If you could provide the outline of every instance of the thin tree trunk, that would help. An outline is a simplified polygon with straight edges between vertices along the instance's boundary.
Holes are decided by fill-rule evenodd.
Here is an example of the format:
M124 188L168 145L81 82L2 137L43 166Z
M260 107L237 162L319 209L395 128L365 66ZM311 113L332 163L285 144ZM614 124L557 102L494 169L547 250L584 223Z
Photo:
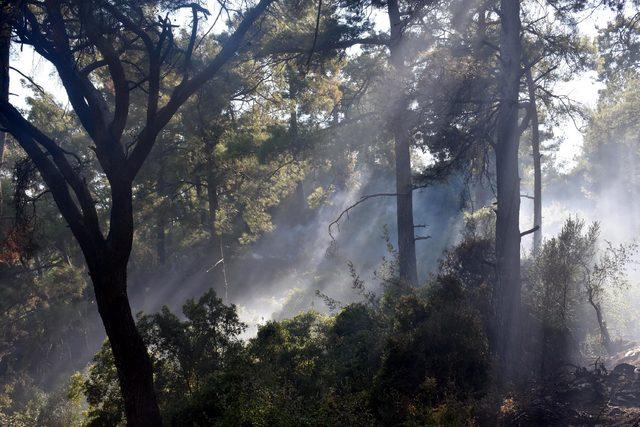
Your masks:
M518 100L520 77L521 45L520 32L519 1L509 0L501 0L500 60L502 65L499 110L497 120L495 151L496 157L497 203L496 230L496 262L498 286L496 290L498 353L503 360L507 371L513 369L518 353L519 320L521 297L520 268L520 232L519 228L520 184L518 165L519 132L518 125Z
M603 346L609 355L614 355L614 349L611 340L607 325L603 317L601 305L595 301L590 291L589 293L588 299L590 304L594 309L596 316L600 332L602 342Z
M0 97L0 102L9 102L9 60L11 36L11 27L6 24L0 23ZM6 132L0 130L0 170L3 168L4 164L6 141ZM0 230L2 230L4 226L4 201L2 183L0 179Z
M390 26L390 60L394 73L391 77L394 100L390 126L395 142L395 158L398 246L399 275L401 280L412 285L418 285L412 197L413 190L412 185L410 154L411 138L406 127L405 119L406 103L404 89L404 79L407 73L402 52L402 24L397 0L388 0L387 4Z
M208 229L209 225L209 215L207 205L207 201L203 191L202 179L199 175L195 177L195 185L196 197L198 201L198 206L200 218L200 225Z
M167 206L165 206L167 193L166 188L165 174L166 164L164 157L159 160L160 166L158 171L156 195L160 200L159 208L157 213L156 236L156 245L158 261L160 265L164 266L166 263L166 226Z
M537 254L540 250L542 239L542 185L541 162L540 144L539 123L538 112L536 103L535 88L535 84L532 75L531 67L528 67L526 75L529 98L530 106L532 110L531 119L532 143L532 152L534 172L534 227L539 227L533 234L533 252Z

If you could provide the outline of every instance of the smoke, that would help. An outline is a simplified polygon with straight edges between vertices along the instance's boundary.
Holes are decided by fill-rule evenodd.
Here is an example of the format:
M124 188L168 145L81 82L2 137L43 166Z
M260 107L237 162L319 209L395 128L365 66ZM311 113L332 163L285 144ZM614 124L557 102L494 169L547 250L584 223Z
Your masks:
M575 168L559 172L547 169L547 176L543 178L543 219L542 224L543 240L558 235L568 217L581 219L588 225L596 221L600 224L600 245L602 250L607 245L629 245L635 243L640 232L640 206L637 194L639 188L637 158L631 144L627 145L621 139L600 141L597 136L587 134L587 143L576 156ZM633 341L640 341L640 314L640 273L637 268L640 258L640 254L636 253L627 268L628 285L620 287L611 286L605 290L603 310L612 337ZM521 207L521 229L530 229L533 224L533 201L523 197ZM531 256L532 234L522 239L522 256ZM593 323L595 314L587 309L585 323ZM522 192L532 194L525 183Z
M220 296L228 296L226 303L237 304L240 318L250 326L247 336L253 335L257 326L268 320L290 317L307 310L328 311L325 302L318 296L318 292L343 304L358 301L361 297L352 288L353 279L348 266L350 262L368 290L377 293L381 291L380 280L376 275L384 260L394 256L388 252L384 230L392 244L396 241L396 203L393 197L372 198L352 209L332 230L333 239L327 227L346 209L365 195L384 192L393 193L395 188L393 172L389 170L373 170L362 166L353 174L346 189L334 192L323 205L303 216L286 201L273 215L275 230L243 248L226 262L227 285L213 282L208 271L214 262L193 249L194 254L183 258L191 261L152 277L144 277L142 281L132 280L131 300L134 311L155 312L164 304L179 314L181 306L187 298L197 298L212 286ZM414 212L417 235L430 238L416 241L420 280L424 282L436 266L443 250L455 241L461 218L461 194L464 188L462 179L453 176L449 181L415 191L414 196ZM304 182L307 195L311 192L313 181ZM292 220L297 216L304 220Z
M264 313L271 311L276 318L288 317L309 309L324 311L323 302L315 295L317 291L344 304L357 300L359 296L351 289L352 279L347 263L351 262L356 272L371 292L379 292L380 279L375 274L385 257L390 258L385 241L385 230L389 230L388 237L392 243L396 241L395 222L395 199L391 197L372 198L354 208L333 230L335 242L329 234L328 227L340 214L364 195L387 192L394 193L394 180L390 173L375 175L363 168L350 189L337 193L304 224L290 225L276 218L277 229L249 250L246 256L248 271L235 279L241 283L255 284L247 289L239 285L233 295L247 312L258 313L265 318ZM417 256L419 260L421 281L424 281L435 266L441 253L452 241L456 234L454 229L460 218L460 182L454 179L452 183L444 184L416 192L414 199L415 224L426 226L417 229L417 234L428 234L431 238L417 241Z

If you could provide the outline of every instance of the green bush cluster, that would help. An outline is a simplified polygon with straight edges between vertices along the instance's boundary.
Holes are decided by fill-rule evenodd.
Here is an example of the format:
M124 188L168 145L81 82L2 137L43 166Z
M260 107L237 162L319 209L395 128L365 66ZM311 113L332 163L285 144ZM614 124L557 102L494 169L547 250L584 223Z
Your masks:
M245 425L249 426L302 425L457 424L469 421L473 415L469 400L482 390L488 368L488 347L479 313L469 304L464 287L453 276L442 276L423 289L388 293L383 304L360 303L350 304L331 316L313 312L306 312L282 321L270 321L260 326L256 336L243 343L240 336L247 326L238 320L235 306L225 306L212 290L196 301L190 300L183 307L183 321L165 307L159 314L141 316L138 323L154 360L156 386L165 421L173 425ZM109 346L105 345L96 356L88 372L84 387L88 403L88 424L95 426L115 425L124 421L123 408Z

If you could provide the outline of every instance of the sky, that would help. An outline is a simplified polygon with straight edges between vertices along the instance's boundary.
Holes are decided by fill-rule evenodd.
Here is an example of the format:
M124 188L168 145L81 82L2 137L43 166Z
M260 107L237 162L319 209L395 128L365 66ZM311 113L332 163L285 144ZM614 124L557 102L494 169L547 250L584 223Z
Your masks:
M597 81L596 71L590 71L574 77L571 81L558 83L556 87L556 94L565 95L580 104L590 109L596 109L599 91L604 88L604 84ZM569 171L576 163L576 157L580 154L584 139L583 133L578 129L571 119L567 118L558 127L553 130L554 134L563 139L555 159L560 170ZM599 28L603 28L612 16L611 12L604 10L598 10L593 13L583 15L578 25L579 32L590 38L596 38ZM585 123L578 123L580 127Z
M29 46L14 45L12 47L11 66L19 70L41 86L63 105L68 106L68 100L64 89L52 65L41 57ZM583 135L571 119L566 119L553 129L553 134L562 141L555 159L556 165L560 170L568 172L576 163L575 159L579 155L583 142ZM603 88L603 84L596 80L595 72L581 73L570 81L557 83L556 93L568 96L576 102L592 109L596 107L598 98L598 91ZM599 10L594 13L586 14L580 18L579 31L586 36L594 38L597 34L598 28L603 27L611 16L609 12ZM16 106L23 109L27 108L26 97L31 95L31 90L23 84L24 78L15 71L10 70L10 84L11 102ZM381 30L389 27L384 14L378 14L374 19L377 27ZM189 17L187 10L176 19L188 23ZM214 19L216 14L213 0L207 1ZM225 19L220 19L218 24L222 28ZM584 122L577 125L583 126Z

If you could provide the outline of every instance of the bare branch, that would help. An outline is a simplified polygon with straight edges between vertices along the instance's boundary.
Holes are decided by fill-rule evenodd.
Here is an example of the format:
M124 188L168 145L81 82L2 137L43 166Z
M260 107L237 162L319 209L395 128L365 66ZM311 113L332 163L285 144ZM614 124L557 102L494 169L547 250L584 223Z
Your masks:
M339 222L345 214L347 214L354 208L368 200L372 198L381 197L397 197L399 193L378 193L374 194L363 196L356 202L348 207L342 211L336 219L329 224L328 228L328 232L332 240L336 240L335 239L332 233L332 227L339 224Z
M18 69L12 66L8 68L16 72L24 78L42 94L42 95L47 96L47 94L43 88L38 84L30 77Z
M520 237L523 237L527 235L535 232L540 229L540 226L538 224L531 229L520 233Z

